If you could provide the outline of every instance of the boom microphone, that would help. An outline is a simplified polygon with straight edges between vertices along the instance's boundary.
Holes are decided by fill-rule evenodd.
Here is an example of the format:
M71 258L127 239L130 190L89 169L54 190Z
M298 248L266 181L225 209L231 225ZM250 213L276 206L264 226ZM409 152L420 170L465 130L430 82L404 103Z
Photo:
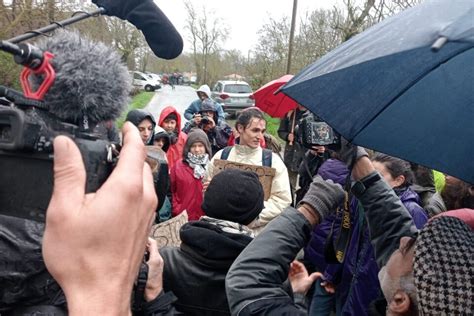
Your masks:
M147 42L156 56L166 59L173 59L180 55L183 49L183 41L181 36L166 16L152 0L92 0L97 6L106 9L105 15L120 17L120 19L127 20L141 30L144 35Z
M44 51L52 52L53 56L51 63L56 73L55 81L44 97L44 102L48 107L49 112L55 115L63 121L78 125L83 129L93 128L99 122L110 120L114 120L119 117L128 104L131 87L131 80L127 69L117 52L103 44L80 36L78 32L60 31L53 36L37 43L37 47ZM29 77L34 89L41 84L43 77L33 75Z

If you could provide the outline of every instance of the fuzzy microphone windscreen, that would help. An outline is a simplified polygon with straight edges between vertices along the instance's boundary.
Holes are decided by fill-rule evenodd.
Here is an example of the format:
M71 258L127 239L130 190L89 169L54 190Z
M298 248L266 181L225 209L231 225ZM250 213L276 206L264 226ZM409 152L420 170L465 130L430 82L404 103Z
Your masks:
M131 89L131 78L119 55L116 51L102 43L91 40L82 36L78 32L61 30L52 37L38 42L37 46L44 51L51 52L54 56L51 62L56 74L54 83L45 95L44 100L48 107L50 112L63 121L79 125L86 119L88 123L92 125L102 121L113 120L119 117L129 102L129 93ZM43 79L37 76L30 76L33 88L37 88Z

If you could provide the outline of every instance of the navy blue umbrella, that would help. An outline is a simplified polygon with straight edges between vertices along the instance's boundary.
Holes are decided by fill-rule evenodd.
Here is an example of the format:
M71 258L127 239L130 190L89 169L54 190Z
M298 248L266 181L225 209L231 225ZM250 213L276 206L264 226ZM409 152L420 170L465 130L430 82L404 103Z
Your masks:
M351 142L441 171L474 184L474 0L436 0L425 2L391 17L374 26L341 45L299 73L280 90L315 113Z

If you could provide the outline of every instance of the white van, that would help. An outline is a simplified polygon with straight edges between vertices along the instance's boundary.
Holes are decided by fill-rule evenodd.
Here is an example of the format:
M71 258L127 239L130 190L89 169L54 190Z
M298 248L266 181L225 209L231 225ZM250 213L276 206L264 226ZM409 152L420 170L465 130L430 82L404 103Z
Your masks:
M146 91L154 91L161 88L159 81L144 73L137 71L133 71L129 73L131 73L133 80L133 86L138 87L145 90Z

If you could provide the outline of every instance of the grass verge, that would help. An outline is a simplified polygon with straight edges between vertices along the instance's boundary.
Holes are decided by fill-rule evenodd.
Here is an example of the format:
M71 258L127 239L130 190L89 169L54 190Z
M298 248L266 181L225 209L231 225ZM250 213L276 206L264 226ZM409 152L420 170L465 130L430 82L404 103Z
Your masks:
M121 117L116 121L116 126L120 129L121 129L126 117L127 113L131 110L144 108L150 101L154 95L154 92L147 92L143 91L132 97L132 100L128 107L128 109L122 113Z

